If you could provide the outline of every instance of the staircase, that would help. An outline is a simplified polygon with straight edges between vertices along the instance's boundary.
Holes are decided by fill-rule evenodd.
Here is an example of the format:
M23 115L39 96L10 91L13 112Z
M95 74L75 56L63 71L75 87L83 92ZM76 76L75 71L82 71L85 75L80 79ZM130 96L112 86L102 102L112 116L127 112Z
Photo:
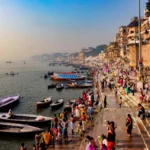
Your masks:
M139 102L139 99L138 101L137 97L130 95L123 95L119 94L119 96L121 96L124 102L124 104L127 108L128 106L129 111L132 115L135 123L136 123L137 126L142 139L144 143L147 150L150 150L150 118L146 118L144 121L142 120L138 117L137 116L137 112L136 114L137 110L136 109ZM145 107L147 107L148 110L148 106L150 109L150 106L148 105L141 104Z

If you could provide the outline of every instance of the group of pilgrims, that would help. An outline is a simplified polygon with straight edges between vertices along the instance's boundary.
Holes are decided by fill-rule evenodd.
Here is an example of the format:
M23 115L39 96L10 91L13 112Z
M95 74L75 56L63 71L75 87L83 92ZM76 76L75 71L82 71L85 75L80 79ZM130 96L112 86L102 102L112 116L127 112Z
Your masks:
M71 142L70 137L72 138L76 136L81 136L81 137L86 134L86 129L87 125L92 125L94 119L93 115L96 108L99 112L102 108L102 101L103 103L103 107L106 108L107 106L107 98L106 94L100 101L101 95L102 94L100 93L105 91L103 89L108 88L111 92L114 88L115 95L118 96L119 91L122 95L126 94L130 94L128 93L131 92L133 96L137 89L136 90L136 85L134 81L130 79L128 71L120 70L116 76L114 72L115 71L107 70L109 72L105 73L104 72L103 67L102 69L96 70L94 74L94 76L96 79L95 83L96 91L96 98L94 92L94 91L89 89L85 91L82 92L81 97L79 97L75 104L73 104L71 108L71 112L66 111L65 109L62 113L56 114L54 114L54 117L50 128L46 131L41 134L36 133L35 138L35 143L33 146L33 150L45 150L50 146L48 145L53 145L54 148L56 143L60 144L65 143L63 144ZM86 136L86 150L97 150L100 146L100 150L115 150L116 133L115 130L117 127L116 123L113 121L106 121L107 126L108 128L107 133L106 135L102 134L102 135L98 137L98 145L95 141L94 137L93 137L89 135ZM129 137L132 137L133 121L131 114L127 114L126 123L125 125L126 131ZM138 117L140 117L143 121L145 118L145 110L142 104L138 104ZM98 75L103 75L103 76L102 80L98 81ZM121 107L122 101L122 97L119 97L120 101L119 104L120 109ZM144 86L148 82L145 82L143 88L147 90L148 90L148 86ZM111 74L111 78L108 78L107 73ZM143 92L141 88L141 90L141 95ZM100 91L99 93L99 89L101 89L101 92ZM20 150L24 150L26 149L22 149Z
M85 135L86 131L86 127L88 124L91 125L93 121L93 113L96 108L98 108L100 111L100 107L98 107L101 103L98 98L95 98L94 95L94 91L89 89L86 89L88 90L82 92L81 97L78 98L75 104L73 104L71 108L71 112L65 110L62 112L58 114L54 114L53 121L52 121L50 126L47 130L40 134L39 133L35 134L35 142L33 146L33 150L46 150L49 146L53 145L51 146L55 147L56 143L59 144L67 144L71 142L73 138L79 137L83 137ZM25 150L25 146L20 149L21 150Z

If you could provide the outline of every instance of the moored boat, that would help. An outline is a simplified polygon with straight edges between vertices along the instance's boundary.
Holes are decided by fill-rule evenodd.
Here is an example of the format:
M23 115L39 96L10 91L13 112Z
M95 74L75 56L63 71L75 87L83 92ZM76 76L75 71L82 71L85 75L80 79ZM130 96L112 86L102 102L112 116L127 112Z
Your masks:
M70 104L75 104L77 100L76 99L72 99L70 100L69 101Z
M53 119L48 117L38 115L26 114L14 114L10 115L7 113L0 113L0 121L8 122L21 123L26 124L30 124L34 125L36 124L38 125L46 123L51 121Z
M65 85L69 88L89 88L93 87L93 83L78 83L74 82L76 83L72 82L70 85L70 83Z
M57 88L55 87L59 84L50 84L52 85L48 85L48 89L53 88Z
M20 96L18 93L18 95L5 98L0 100L0 111L7 111L14 106L15 106L15 103L16 105L19 101Z
M51 79L56 80L81 80L85 79L85 76L82 76L72 72L55 72L51 77Z
M58 108L62 106L64 102L64 100L62 99L57 100L56 102L54 102L51 104L50 105L52 109L54 108Z
M16 74L13 72L13 71L9 74L13 76Z
M47 98L46 98L40 101L36 102L36 106L39 107L47 107L51 104L52 100L52 99L53 98L49 97Z
M76 99L70 99L72 100L68 100L70 101L64 105L64 111L71 111L72 106L76 103Z
M56 87L57 90L60 90L64 88L64 85L62 84L58 84Z
M24 134L35 133L44 131L44 129L42 129L28 125L13 123L4 122L0 122L0 133L3 134Z
M48 77L48 75L46 73L44 76L44 79L47 79Z
M48 72L48 75L53 75L53 72Z

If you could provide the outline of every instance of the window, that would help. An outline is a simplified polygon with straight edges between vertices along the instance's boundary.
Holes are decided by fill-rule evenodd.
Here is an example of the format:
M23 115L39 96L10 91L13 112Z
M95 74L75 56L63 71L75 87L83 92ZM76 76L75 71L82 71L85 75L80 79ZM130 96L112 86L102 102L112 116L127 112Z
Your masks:
M134 32L135 31L130 31L130 34L133 34Z

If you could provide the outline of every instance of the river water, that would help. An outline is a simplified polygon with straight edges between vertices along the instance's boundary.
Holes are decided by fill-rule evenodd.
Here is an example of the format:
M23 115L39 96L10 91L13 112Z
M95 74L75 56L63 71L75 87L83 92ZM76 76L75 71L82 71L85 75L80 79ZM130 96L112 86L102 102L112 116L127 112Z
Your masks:
M45 80L42 76L48 72L49 71L73 71L73 67L68 67L61 65L49 66L48 63L37 62L31 61L27 61L25 65L22 61L18 61L10 63L0 62L0 97L5 97L11 95L15 95L19 93L21 96L21 98L19 103L16 107L12 109L13 112L18 113L38 114L48 116L53 116L54 113L58 113L62 111L63 107L57 110L51 111L51 108L49 107L45 109L37 109L35 105L35 102L42 99L46 97L52 96L52 100L54 101L58 99L63 98L66 103L69 99L76 98L78 98L81 94L82 90L80 89L64 89L61 91L56 91L56 89L52 89L48 90L46 86L50 84L55 81L48 79ZM33 139L35 138L31 137L24 137L4 136L0 136L0 150L19 150L19 149L21 142L25 142L28 149L32 149ZM12 70L14 73L18 73L20 74L14 76L6 75L6 73L10 73Z

